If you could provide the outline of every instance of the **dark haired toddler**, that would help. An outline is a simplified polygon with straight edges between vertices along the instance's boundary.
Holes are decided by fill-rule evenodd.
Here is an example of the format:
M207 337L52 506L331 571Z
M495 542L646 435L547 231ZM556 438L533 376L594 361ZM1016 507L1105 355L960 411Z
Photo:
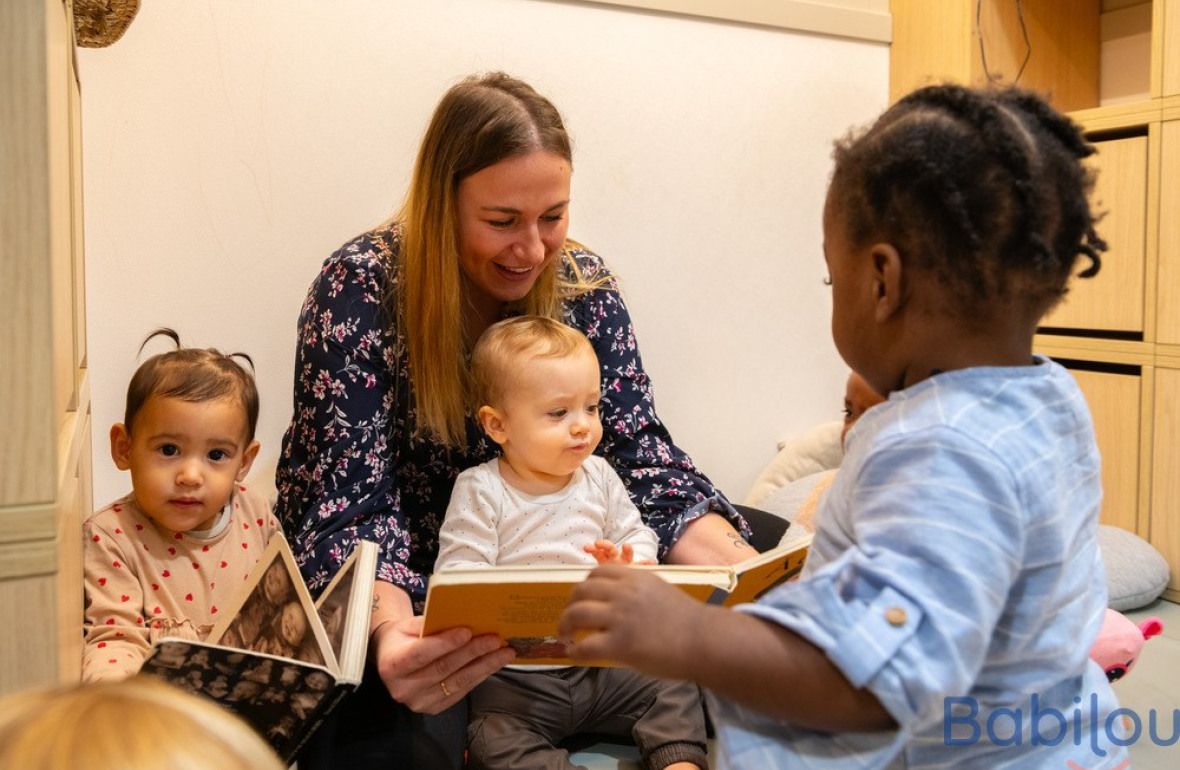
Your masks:
M131 471L133 492L90 516L84 524L84 644L82 674L84 680L119 679L137 672L156 638L167 636L204 640L216 622L219 608L228 607L278 527L266 500L249 492L242 482L260 448L254 436L258 413L258 395L253 377L230 356L211 349L182 348L174 331L153 332L172 338L178 349L151 357L140 366L129 385L124 422L111 426L111 454L118 469Z
M824 247L833 295L832 334L842 358L888 401L870 409L849 435L844 462L819 510L817 531L804 575L737 611L696 604L656 578L616 564L600 567L577 589L563 619L563 634L585 633L571 649L579 658L613 658L660 677L693 679L710 690L723 768L1120 768L1129 765L1115 696L1088 652L1101 622L1106 593L1096 535L1100 490L1099 459L1087 405L1069 372L1032 351L1037 322L1062 296L1079 255L1089 262L1080 275L1096 273L1102 248L1086 197L1092 183L1080 160L1093 151L1073 124L1029 92L939 86L918 90L887 110L869 130L839 142L824 214Z

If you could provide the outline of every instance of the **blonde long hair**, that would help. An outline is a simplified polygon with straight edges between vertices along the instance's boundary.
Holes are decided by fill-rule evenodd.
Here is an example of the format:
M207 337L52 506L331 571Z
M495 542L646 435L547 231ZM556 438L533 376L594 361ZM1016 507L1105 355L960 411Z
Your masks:
M16 692L0 700L0 770L157 770L283 770L283 763L248 725L221 706L154 679L138 676L118 682L90 684Z
M428 434L447 445L460 448L466 441L465 415L471 389L467 355L475 341L466 339L462 321L463 296L457 233L457 190L462 180L505 159L537 150L552 152L572 164L571 143L557 109L529 85L502 72L470 77L450 88L438 104L420 146L406 199L395 220L401 223L398 290L386 299L390 316L397 319L406 348L417 415L416 436ZM607 280L585 281L566 254L569 244L559 257L546 267L527 296L510 310L559 319L562 299L599 287ZM560 275L562 262L572 268L572 280Z

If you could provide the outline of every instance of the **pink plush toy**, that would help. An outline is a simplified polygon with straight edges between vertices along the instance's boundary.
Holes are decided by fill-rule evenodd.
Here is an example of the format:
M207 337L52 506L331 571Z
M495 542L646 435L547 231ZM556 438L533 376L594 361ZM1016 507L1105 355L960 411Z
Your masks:
M1147 639L1159 635L1163 629L1163 623L1156 617L1150 617L1137 626L1127 617L1116 611L1107 608L1102 626L1089 655L1100 665L1111 682L1115 682L1127 674L1134 665Z

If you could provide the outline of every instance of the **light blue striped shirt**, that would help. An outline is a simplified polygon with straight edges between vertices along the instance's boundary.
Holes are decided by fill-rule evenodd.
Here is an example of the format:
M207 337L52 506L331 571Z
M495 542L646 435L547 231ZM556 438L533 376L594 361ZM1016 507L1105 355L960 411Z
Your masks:
M1101 493L1099 460L1088 408L1071 375L1056 364L1040 358L1037 366L983 367L942 373L900 392L866 413L849 434L846 457L817 515L818 530L802 577L739 609L787 627L819 647L855 686L869 689L900 725L894 732L828 734L799 729L713 698L722 768L1068 768L1118 768L1125 760L1120 721L1104 726L1117 703L1104 675L1087 655L1101 622L1107 597L1095 530Z

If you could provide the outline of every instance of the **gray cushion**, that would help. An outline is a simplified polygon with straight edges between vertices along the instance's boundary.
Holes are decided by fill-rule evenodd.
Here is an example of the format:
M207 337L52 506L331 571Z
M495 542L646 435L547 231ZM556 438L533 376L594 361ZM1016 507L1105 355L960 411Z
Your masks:
M1161 595L1169 580L1169 568L1163 556L1146 541L1131 532L1110 525L1099 525L1098 539L1106 572L1110 608L1119 611L1132 610L1149 604Z

